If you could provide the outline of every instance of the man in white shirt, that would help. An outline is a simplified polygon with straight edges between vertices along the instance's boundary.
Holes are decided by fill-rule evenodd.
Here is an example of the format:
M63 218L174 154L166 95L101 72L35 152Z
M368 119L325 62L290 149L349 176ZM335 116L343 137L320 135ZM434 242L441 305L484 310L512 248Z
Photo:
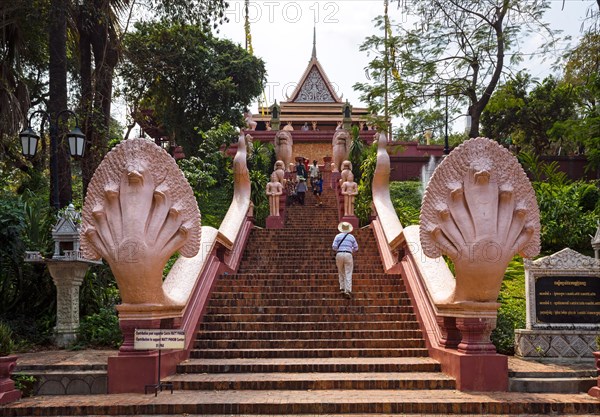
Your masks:
M358 245L356 240L351 233L353 230L353 226L347 222L341 222L338 226L339 233L335 236L332 246L332 248L336 253L336 265L338 269L338 274L340 290L344 295L348 299L352 298L352 283L353 261L353 253L358 250Z

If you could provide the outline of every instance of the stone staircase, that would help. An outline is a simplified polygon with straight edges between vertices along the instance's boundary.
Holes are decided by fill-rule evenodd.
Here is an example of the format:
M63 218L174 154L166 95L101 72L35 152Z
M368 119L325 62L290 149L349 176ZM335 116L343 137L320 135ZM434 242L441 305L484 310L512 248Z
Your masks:
M352 299L346 299L339 292L337 273L330 245L336 233L337 219L334 193L326 186L323 197L324 207L315 207L312 193L307 193L306 206L289 206L286 227L278 230L253 229L238 273L221 276L215 285L190 358L178 366L178 373L165 379L174 385L175 393L106 395L102 396L38 397L16 403L1 411L0 415L116 415L254 415L340 415L383 416L395 414L408 415L451 415L516 414L539 415L551 414L586 415L600 412L600 403L583 394L466 393L455 391L455 381L441 372L439 363L429 357L417 320L400 275L384 274L372 231L367 228L354 231L360 249L356 257Z

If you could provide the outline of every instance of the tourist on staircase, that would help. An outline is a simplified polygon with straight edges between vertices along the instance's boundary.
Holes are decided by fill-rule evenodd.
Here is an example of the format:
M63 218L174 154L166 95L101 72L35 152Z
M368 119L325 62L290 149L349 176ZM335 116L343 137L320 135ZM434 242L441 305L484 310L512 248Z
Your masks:
M303 163L303 159L299 159L297 164L296 167L296 175L298 180L300 176L306 178L307 176L307 172Z
M305 178L301 176L301 177L298 178L299 182L296 189L298 202L299 202L301 206L305 204L305 194L307 190L307 187Z
M315 191L314 190L314 183L317 178L318 178L319 174L319 168L317 164L317 160L313 160L313 164L309 167L309 174L311 190Z
M338 271L339 282L340 290L344 295L348 299L352 298L352 283L353 261L353 253L358 251L358 245L356 240L351 233L353 230L353 226L347 222L341 222L338 226L339 233L335 236L332 246L332 248L336 253L336 264Z
M314 195L317 202L314 206L322 206L322 201L321 196L323 189L323 182L322 175L323 174L319 173L317 178L314 180L313 185L313 195Z

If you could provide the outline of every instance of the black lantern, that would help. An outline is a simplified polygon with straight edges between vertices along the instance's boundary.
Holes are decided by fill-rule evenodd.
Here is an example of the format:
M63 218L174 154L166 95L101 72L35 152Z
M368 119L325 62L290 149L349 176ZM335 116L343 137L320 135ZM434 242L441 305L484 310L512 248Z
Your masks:
M30 158L35 156L40 137L30 126L20 132L19 136L21 143L22 154L26 157Z
M78 126L71 130L67 136L69 145L70 155L73 157L83 157L85 150L85 136Z

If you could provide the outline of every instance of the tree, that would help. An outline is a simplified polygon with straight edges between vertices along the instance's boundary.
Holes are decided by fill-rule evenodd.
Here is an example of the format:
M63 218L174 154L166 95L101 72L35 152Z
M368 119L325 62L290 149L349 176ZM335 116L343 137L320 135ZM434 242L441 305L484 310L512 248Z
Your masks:
M567 145L569 137L564 134L564 130L558 129L561 123L576 117L575 106L576 98L570 85L560 81L551 76L536 84L534 88L528 91L534 82L527 73L518 73L514 78L498 88L490 100L487 107L482 116L483 133L504 144L514 143L516 145L532 148L538 155L548 152L554 143L556 152L559 147ZM574 149L577 144L571 144Z
M461 0L431 1L417 0L409 3L410 7L402 11L418 20L414 26L400 25L396 27L399 35L386 38L389 52L387 56L394 75L388 92L394 95L392 102L392 110L396 115L409 108L418 108L437 95L448 96L460 95L468 101L467 113L471 118L470 137L478 136L480 117L507 67L521 60L518 39L529 33L544 34L550 40L538 50L540 54L546 52L554 40L554 32L540 19L549 6L549 1L523 2L516 0L493 0L477 1ZM381 85L358 84L355 88L363 92L361 98L370 103L382 96ZM383 42L380 36L372 36L366 40L360 49L367 50L380 48ZM372 62L369 67L376 82L381 80L382 71L385 67L380 58L378 62ZM378 19L376 25L384 29L385 19Z
M82 162L82 168L84 192L95 170L108 150L110 117L113 88L114 73L123 53L122 34L127 31L128 20L122 22L119 16L126 16L129 10L129 18L143 9L143 13L152 10L158 16L181 22L195 22L205 28L216 27L223 22L223 13L226 7L225 0L176 0L172 1L152 0L139 1L123 0L95 0L80 2L74 11L79 39L78 47L81 82L80 108L83 115L83 130L88 141L88 148Z
M48 53L46 16L47 8L35 2L28 0L15 0L10 2L0 2L0 79L0 159L5 165L7 169L17 168L23 172L30 172L30 166L24 162L20 155L20 148L16 135L24 126L29 108L47 100L47 77L43 76L47 71ZM40 158L34 161L36 170L40 171L44 161ZM31 26L30 21L38 22Z
M265 67L263 61L249 54L242 48L227 40L220 40L199 26L162 21L136 24L136 31L127 35L124 40L127 47L126 61L121 70L125 85L125 94L131 99L136 109L151 110L153 117L171 139L184 147L186 154L192 155L197 152L200 131L205 131L223 122L239 125L244 108L261 93L265 75Z

